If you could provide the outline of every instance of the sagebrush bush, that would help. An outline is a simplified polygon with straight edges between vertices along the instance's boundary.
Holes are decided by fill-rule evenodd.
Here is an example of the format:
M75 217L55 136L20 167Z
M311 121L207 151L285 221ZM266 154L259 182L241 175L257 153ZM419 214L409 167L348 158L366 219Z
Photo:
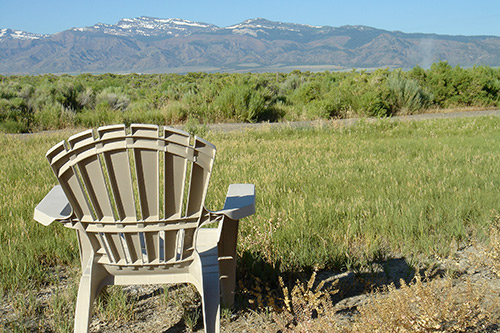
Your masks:
M419 85L417 81L403 77L401 71L395 71L389 76L387 84L389 92L388 97L389 106L393 114L412 114L422 110L428 108L430 104L431 98L430 94L422 89Z
M124 110L129 106L130 100L120 89L110 88L106 88L96 96L96 103L98 106L103 104L107 104L111 109L116 110Z
M250 86L240 85L239 85L225 87L214 100L212 106L211 106L217 115L220 115L220 119L233 119L239 121L254 122L259 119L260 115L265 112L266 105L266 101L261 91L256 91Z
M87 87L85 90L80 92L77 98L77 100L81 108L93 108L95 105L96 101L96 97L94 92L91 87Z

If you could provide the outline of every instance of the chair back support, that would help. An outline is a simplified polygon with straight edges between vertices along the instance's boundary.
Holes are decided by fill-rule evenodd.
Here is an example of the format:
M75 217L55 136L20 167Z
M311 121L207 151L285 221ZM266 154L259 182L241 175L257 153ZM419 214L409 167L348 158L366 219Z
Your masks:
M180 130L152 125L131 125L129 129L122 125L99 127L96 132L89 130L70 137L67 144L64 140L49 150L46 156L71 205L78 228L88 236L94 252L101 255L99 262L110 265L132 266L161 265L183 261L192 253L194 233L202 221L205 198L216 150L212 144L197 137L191 138L188 133Z

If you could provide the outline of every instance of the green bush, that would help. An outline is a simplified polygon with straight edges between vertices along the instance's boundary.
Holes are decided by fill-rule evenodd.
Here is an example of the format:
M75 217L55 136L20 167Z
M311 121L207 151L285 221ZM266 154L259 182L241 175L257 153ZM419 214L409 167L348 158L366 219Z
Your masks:
M2 121L0 124L0 132L9 133L23 133L28 131L28 127L27 124L21 121L11 120L13 119L9 119Z
M76 114L76 123L84 127L96 127L110 124L123 123L123 114L121 111L112 109L106 102L97 105L95 110L90 109L86 109Z
M0 130L4 132L11 133L16 133L27 132L30 126L30 122L32 121L32 114L25 100L18 97L7 99L4 98L0 99Z
M214 99L212 107L215 112L218 116L219 120L233 119L239 121L254 122L258 120L261 114L265 112L266 106L266 100L262 93L253 89L249 86L243 85L236 85L234 86L228 86L223 89L218 96Z
M404 77L400 71L395 71L388 77L388 87L389 91L388 98L392 114L412 114L425 109L429 107L431 99L431 95L420 87L417 81Z
M105 104L114 110L125 110L128 106L131 100L123 93L121 89L113 88L106 88L96 96L96 100L97 106Z
M40 110L37 110L34 114L34 120L36 124L36 129L41 130L45 130L58 129L71 126L74 122L75 114L74 112L67 109L61 105L56 103L54 103L44 107Z
M96 99L96 98L95 94L91 87L90 89L88 86L85 90L80 92L77 98L77 100L79 104L82 108L86 107L87 108L91 108L95 107Z

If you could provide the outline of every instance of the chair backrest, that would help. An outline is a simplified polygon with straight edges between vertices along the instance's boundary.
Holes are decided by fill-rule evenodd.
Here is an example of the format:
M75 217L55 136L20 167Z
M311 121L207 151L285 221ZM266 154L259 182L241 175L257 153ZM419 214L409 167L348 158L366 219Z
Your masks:
M171 260L178 261L186 249L191 249L194 231L199 225L216 150L212 144L198 137L191 138L187 132L171 128L152 125L133 125L129 129L122 125L105 126L77 134L53 147L46 155L73 209L75 219L79 221L88 235L95 250L104 253L105 261L111 264L141 264L166 262Z

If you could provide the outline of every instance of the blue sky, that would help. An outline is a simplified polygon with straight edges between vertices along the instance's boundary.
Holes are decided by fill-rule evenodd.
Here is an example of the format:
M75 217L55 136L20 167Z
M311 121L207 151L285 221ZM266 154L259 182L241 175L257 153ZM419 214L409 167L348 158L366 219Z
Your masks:
M0 0L0 28L8 28L36 33L55 33L74 27L90 26L99 22L113 24L124 18L147 16L163 18L180 18L213 24L223 27L242 22L247 19L260 17L277 21L316 25L327 25L336 27L344 25L365 25L388 30L397 30L405 32L419 32L458 35L491 35L500 36L500 0L412 0L346 0L342 1L312 0L289 0L285 1L263 0L232 0L212 1L190 0L7 0Z

